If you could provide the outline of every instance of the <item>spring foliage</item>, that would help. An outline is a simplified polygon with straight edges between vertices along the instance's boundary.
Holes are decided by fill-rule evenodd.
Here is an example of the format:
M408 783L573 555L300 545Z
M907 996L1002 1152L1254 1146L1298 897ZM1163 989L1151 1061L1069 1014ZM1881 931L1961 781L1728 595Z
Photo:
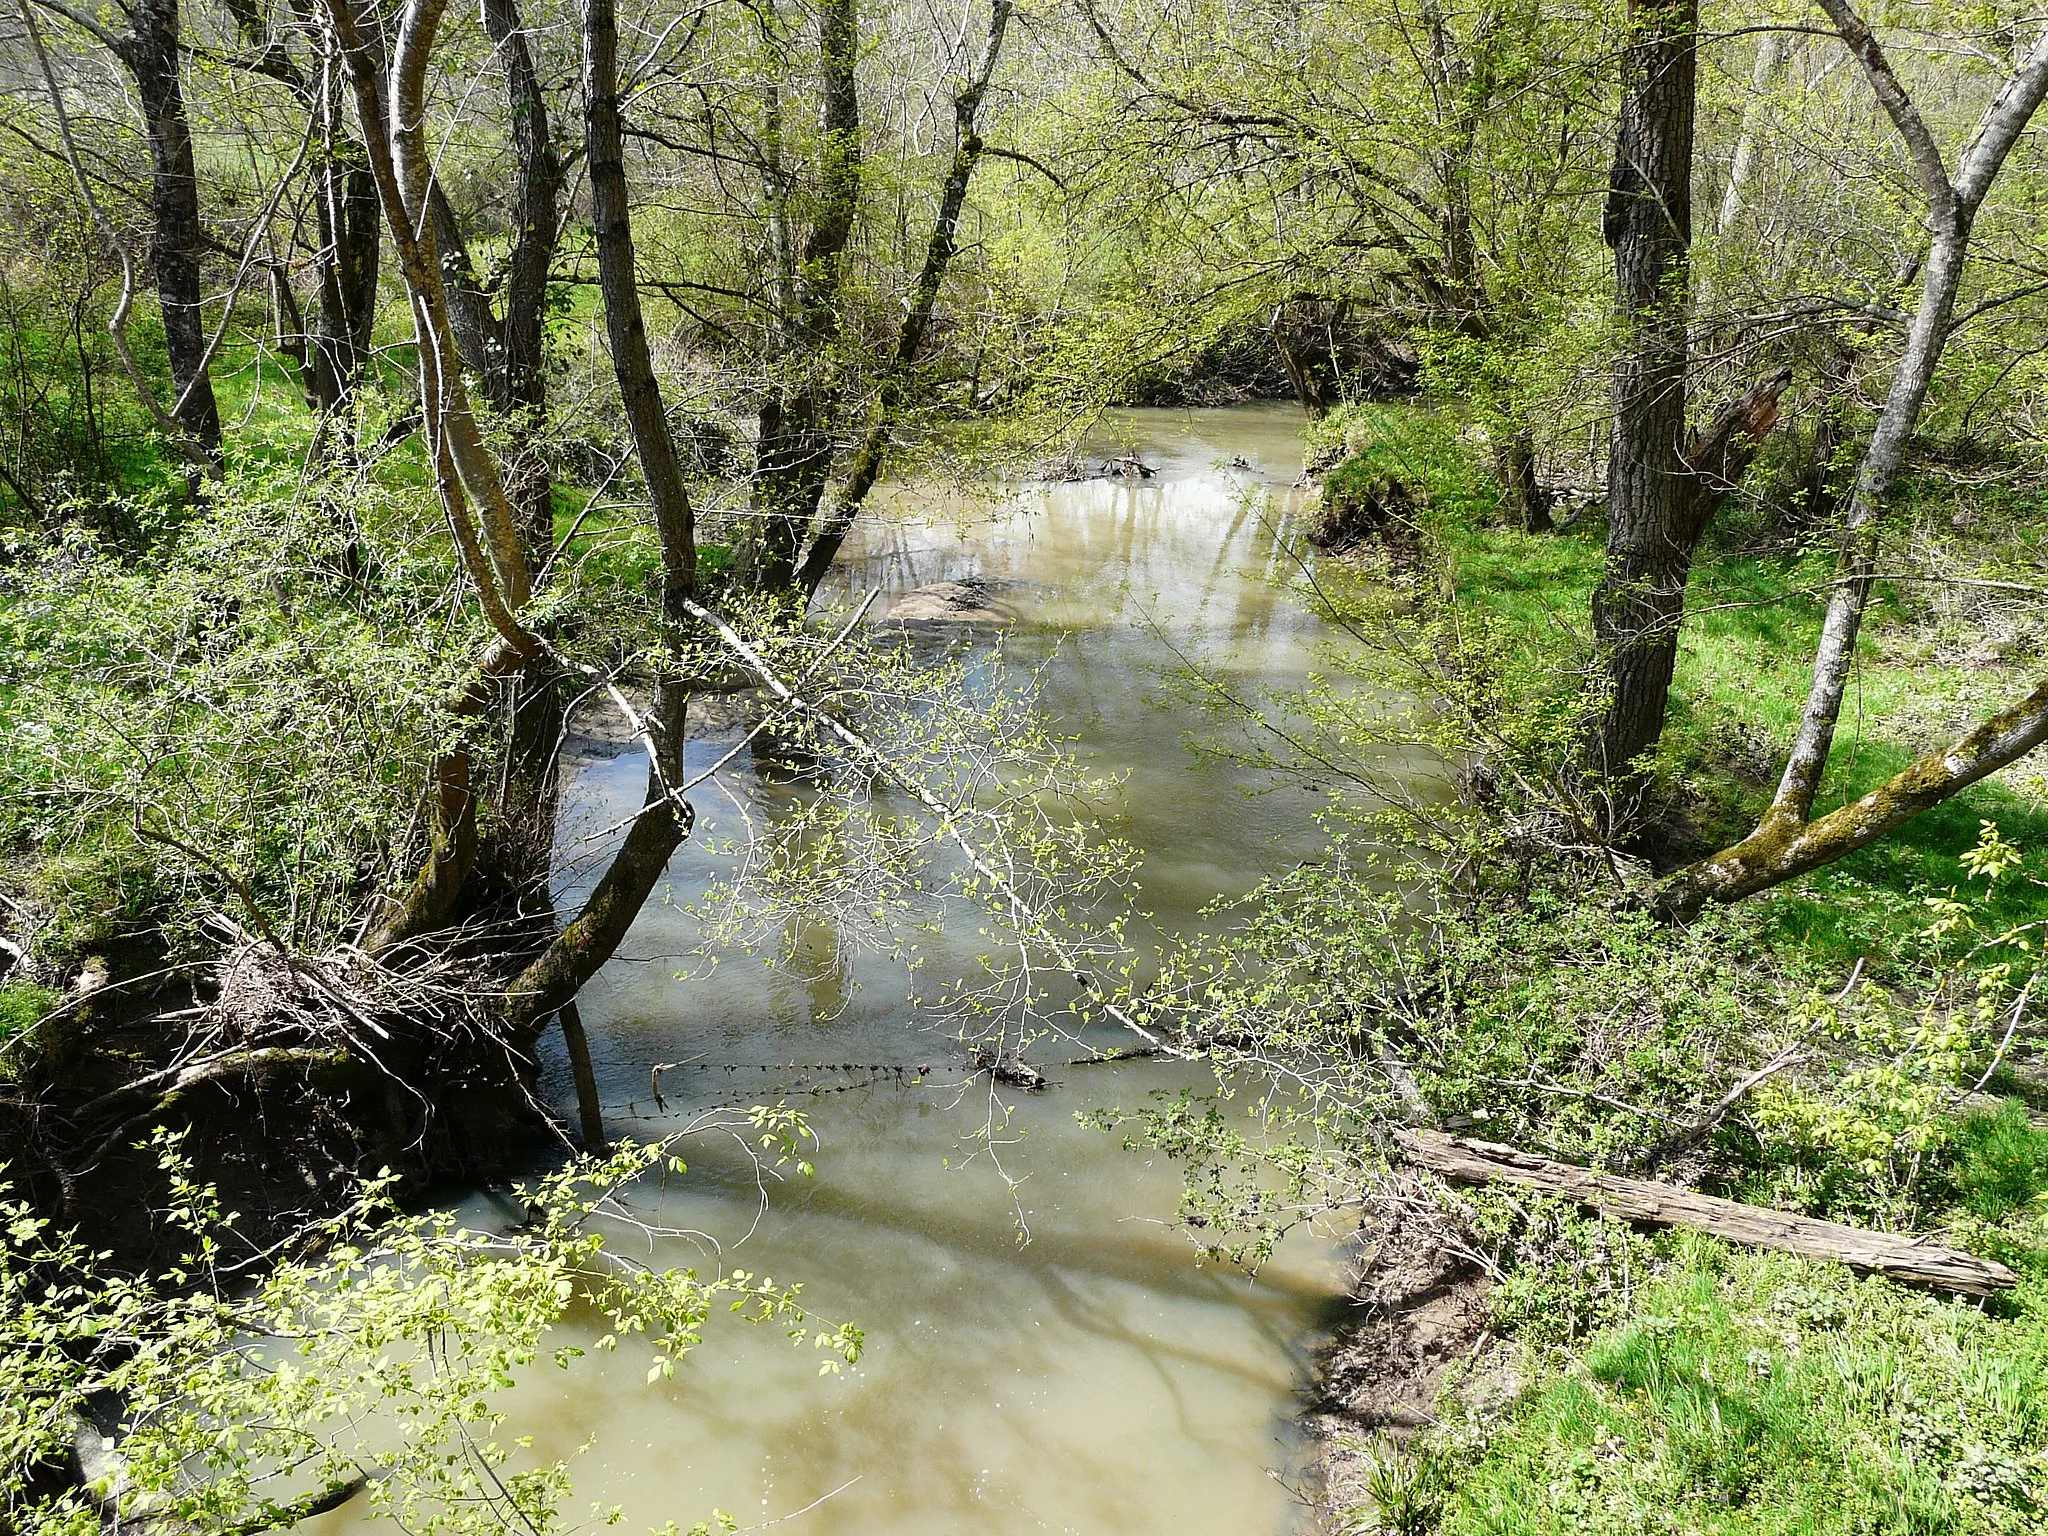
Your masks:
M532 1454L504 1394L535 1369L570 1369L584 1350L553 1335L572 1316L602 1350L630 1349L646 1357L649 1383L667 1378L721 1310L778 1327L825 1352L824 1371L858 1358L858 1330L809 1318L795 1288L737 1269L648 1268L607 1243L603 1231L641 1226L633 1215L635 1181L684 1174L678 1140L623 1149L515 1190L527 1219L502 1233L470 1230L445 1211L410 1217L391 1210L389 1182L372 1182L348 1209L310 1233L303 1251L259 1269L231 1260L231 1215L191 1176L174 1135L157 1142L176 1197L167 1217L185 1236L184 1260L155 1274L123 1274L10 1195L0 1210L0 1398L0 1510L11 1530L43 1536L99 1530L103 1519L146 1530L252 1531L296 1519L307 1496L360 1485L371 1508L412 1530L495 1532L514 1525L538 1532L570 1528L568 1463ZM794 1157L808 1133L789 1111L757 1110L733 1124L769 1158ZM84 1435L104 1448L84 1461L85 1487L57 1475Z

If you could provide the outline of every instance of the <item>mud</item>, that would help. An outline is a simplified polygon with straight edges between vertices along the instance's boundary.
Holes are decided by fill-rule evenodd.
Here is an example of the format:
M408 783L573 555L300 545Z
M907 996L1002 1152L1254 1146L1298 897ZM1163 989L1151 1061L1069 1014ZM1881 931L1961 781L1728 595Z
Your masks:
M1364 1247L1330 1340L1318 1358L1305 1424L1316 1445L1313 1503L1333 1519L1370 1502L1362 1482L1373 1451L1402 1446L1436 1422L1439 1402L1453 1368L1481 1361L1493 1339L1488 1327L1488 1277L1483 1269L1445 1244L1427 1219L1396 1213L1363 1236Z

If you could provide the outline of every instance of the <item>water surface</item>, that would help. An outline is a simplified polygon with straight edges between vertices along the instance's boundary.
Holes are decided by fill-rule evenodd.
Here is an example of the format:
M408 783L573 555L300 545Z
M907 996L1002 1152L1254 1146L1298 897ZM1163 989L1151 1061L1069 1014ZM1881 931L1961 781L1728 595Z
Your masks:
M1051 1067L1047 1092L995 1096L942 1031L921 1021L901 966L813 926L786 963L728 956L709 969L684 962L695 933L682 905L717 873L712 845L741 825L733 802L770 817L777 802L743 756L699 802L700 837L676 856L667 903L653 904L581 1003L614 1133L660 1131L649 1067L679 1061L663 1082L671 1111L785 1095L808 1110L821 1139L814 1180L777 1183L763 1210L757 1170L730 1142L697 1147L687 1181L640 1197L646 1215L714 1236L730 1263L802 1284L813 1308L866 1329L864 1359L836 1380L774 1330L717 1326L670 1382L648 1387L631 1351L523 1389L522 1424L544 1424L543 1451L597 1442L579 1464L577 1497L623 1504L629 1530L702 1519L713 1509L809 1535L1071 1532L1103 1536L1253 1536L1292 1528L1295 1391L1338 1274L1328 1245L1296 1240L1255 1277L1198 1265L1174 1218L1176 1172L1075 1121L1075 1111L1205 1079L1198 1068L1153 1063ZM1249 687L1297 682L1312 669L1321 627L1284 588L1298 570L1284 536L1299 509L1300 417L1290 409L1128 413L1105 427L1102 449L1133 447L1159 472L1147 482L1094 480L978 498L899 492L850 543L827 601L975 575L1000 582L1022 621L1000 642L1041 671L1038 703L1098 769L1124 780L1113 830L1145 849L1142 902L1157 930L1186 930L1203 905L1301 857L1314 846L1313 795L1191 756L1183 737L1203 723L1160 677L1187 656ZM563 821L564 864L638 802L644 765L629 751L581 768ZM983 940L970 920L923 940L924 988L969 969ZM730 735L691 742L692 772L725 752ZM710 1251L675 1242L660 1257L704 1266ZM558 1062L549 1084L566 1111L572 1103Z

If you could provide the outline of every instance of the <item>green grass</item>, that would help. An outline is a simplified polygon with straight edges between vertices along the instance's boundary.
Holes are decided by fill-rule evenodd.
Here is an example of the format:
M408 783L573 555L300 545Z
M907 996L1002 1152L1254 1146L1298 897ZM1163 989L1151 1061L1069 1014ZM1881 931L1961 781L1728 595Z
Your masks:
M2039 1207L2048 1188L2048 1131L2032 1123L2026 1105L2018 1099L2007 1099L1996 1112L1972 1115L1961 1126L1950 1160L1957 1204L1982 1221L1999 1222L2014 1214Z
M4 1050L35 1027L38 1022L57 1005L60 996L51 989L25 982L11 982L0 986L0 1050Z
M1672 802L1683 807L1696 851L1708 852L1746 833L1767 803L1806 695L1833 557L1826 547L1765 546L1750 508L1730 505L1697 556L1659 772ZM1502 522L1492 480L1454 415L1424 407L1376 405L1335 412L1311 436L1352 454L1332 475L1396 475L1427 496L1428 519L1459 605L1498 616L1524 637L1530 654L1561 670L1582 666L1590 648L1590 599L1603 559L1604 524L1595 514L1556 534L1530 535ZM1885 585L1875 594L1832 762L1816 806L1817 815L1865 793L1953 732L1957 721L1981 717L2028 690L2033 679L2012 665L1971 670L1959 662L1970 636L1931 614L1927 588ZM1772 922L1787 941L1846 963L1860 954L1880 958L1902 919L1920 922L1919 896L1954 886L1958 862L1987 820L2048 865L2048 801L2010 775L1980 785L1928 811L1876 845L1771 897ZM1924 476L1901 483L1893 525L2015 575L2048 565L2042 493L1997 486L1965 504L1952 486ZM1987 923L2048 920L2048 887L2008 880L1992 895Z
M1556 1536L1560 1533L1685 1532L1802 1536L2040 1531L2048 1513L2048 1266L2037 1251L2023 1259L2023 1282L2011 1300L1992 1311L1783 1256L1734 1252L1706 1237L1674 1236L1669 1267L1637 1293L1629 1320L1597 1333L1566 1369L1552 1363L1507 1419L1461 1454L1457 1429L1435 1454L1462 1465L1442 1529L1463 1536Z

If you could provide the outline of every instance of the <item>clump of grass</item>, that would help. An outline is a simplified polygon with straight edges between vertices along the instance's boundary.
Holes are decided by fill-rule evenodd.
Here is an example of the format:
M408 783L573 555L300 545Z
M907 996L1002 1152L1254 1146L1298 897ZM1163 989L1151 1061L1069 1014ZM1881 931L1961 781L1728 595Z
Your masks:
M2007 1099L1996 1112L1973 1115L1962 1124L1953 1151L1954 1180L1960 1205L1984 1221L1997 1222L2042 1201L2048 1189L2048 1129L2037 1128L2030 1120L2026 1105L2017 1099Z
M0 1080L16 1074L29 1045L31 1035L41 1021L60 1001L59 994L48 988L24 981L15 981L0 986Z
M1349 1516L1344 1526L1346 1536L1363 1536L1367 1533L1385 1533L1389 1536L1426 1536L1438 1528L1450 1486L1444 1463L1432 1452L1424 1448L1412 1452L1383 1441L1376 1446L1362 1447L1361 1485L1372 1503Z

